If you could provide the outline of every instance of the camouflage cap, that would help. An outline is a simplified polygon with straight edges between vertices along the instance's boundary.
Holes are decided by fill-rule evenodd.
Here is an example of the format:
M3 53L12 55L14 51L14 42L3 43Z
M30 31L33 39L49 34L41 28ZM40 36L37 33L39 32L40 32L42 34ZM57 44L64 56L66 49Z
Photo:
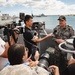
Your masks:
M58 20L66 20L66 17L62 15L62 16L59 17Z

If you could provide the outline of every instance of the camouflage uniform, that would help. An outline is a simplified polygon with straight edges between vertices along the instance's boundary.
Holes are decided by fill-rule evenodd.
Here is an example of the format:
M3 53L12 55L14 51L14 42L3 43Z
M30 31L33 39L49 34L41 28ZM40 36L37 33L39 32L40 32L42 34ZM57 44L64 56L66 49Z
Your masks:
M72 27L68 25L64 26L66 27L60 27L62 26L58 25L54 28L54 31L55 39L63 39L63 40L71 38L74 34L74 31ZM56 43L55 48L56 50L54 56L55 56L54 60L55 58L55 63L54 64L58 66L59 66L60 72L60 74L62 70L63 71L67 65L66 55L68 55L66 53L62 53L60 49L59 51L58 44L59 43Z
M74 35L74 31L72 27L68 25L64 26L66 27L62 27L59 25L54 28L55 34L54 32L55 38L60 39L64 39L62 40L67 39L68 39L72 36Z

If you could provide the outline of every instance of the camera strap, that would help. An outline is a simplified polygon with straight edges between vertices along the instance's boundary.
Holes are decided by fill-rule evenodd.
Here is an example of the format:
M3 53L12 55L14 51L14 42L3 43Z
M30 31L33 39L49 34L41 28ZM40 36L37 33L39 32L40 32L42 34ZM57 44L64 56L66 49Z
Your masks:
M24 41L31 45L32 46L39 49L38 46L35 45L25 39L23 35L23 37ZM23 29L23 34L25 31L25 26Z
M16 44L17 41L15 37L14 31L12 29L12 34L11 34Z
M36 48L37 48L39 47L31 43L24 38L24 41L31 45L32 46Z

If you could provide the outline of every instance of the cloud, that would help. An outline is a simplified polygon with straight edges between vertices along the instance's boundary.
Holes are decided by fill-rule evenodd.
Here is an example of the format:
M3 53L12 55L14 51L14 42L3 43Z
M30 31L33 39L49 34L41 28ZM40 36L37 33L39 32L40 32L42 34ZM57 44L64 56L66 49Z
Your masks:
M6 0L0 0L0 5L2 5L6 3Z
M0 6L13 6L17 4L27 7L29 7L35 10L44 10L50 12L51 10L54 11L64 10L68 11L66 10L71 11L75 11L75 5L68 5L63 2L60 0L0 0Z
M71 5L67 7L69 10L75 10L75 5Z
M5 3L7 1L5 0L0 0L0 3Z
M35 9L43 9L44 10L44 9L66 9L67 7L69 7L69 9L72 9L71 7L73 7L73 6L69 6L65 4L59 0L0 0L0 5L3 5L3 6L12 6L18 4L25 6L31 7ZM73 9L74 9L74 8Z

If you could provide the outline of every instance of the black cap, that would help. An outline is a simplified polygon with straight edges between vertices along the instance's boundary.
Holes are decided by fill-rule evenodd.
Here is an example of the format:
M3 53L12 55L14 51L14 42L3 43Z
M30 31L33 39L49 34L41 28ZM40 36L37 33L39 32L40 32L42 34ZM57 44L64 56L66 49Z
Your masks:
M61 16L57 19L60 20L66 20L66 17L65 16Z

